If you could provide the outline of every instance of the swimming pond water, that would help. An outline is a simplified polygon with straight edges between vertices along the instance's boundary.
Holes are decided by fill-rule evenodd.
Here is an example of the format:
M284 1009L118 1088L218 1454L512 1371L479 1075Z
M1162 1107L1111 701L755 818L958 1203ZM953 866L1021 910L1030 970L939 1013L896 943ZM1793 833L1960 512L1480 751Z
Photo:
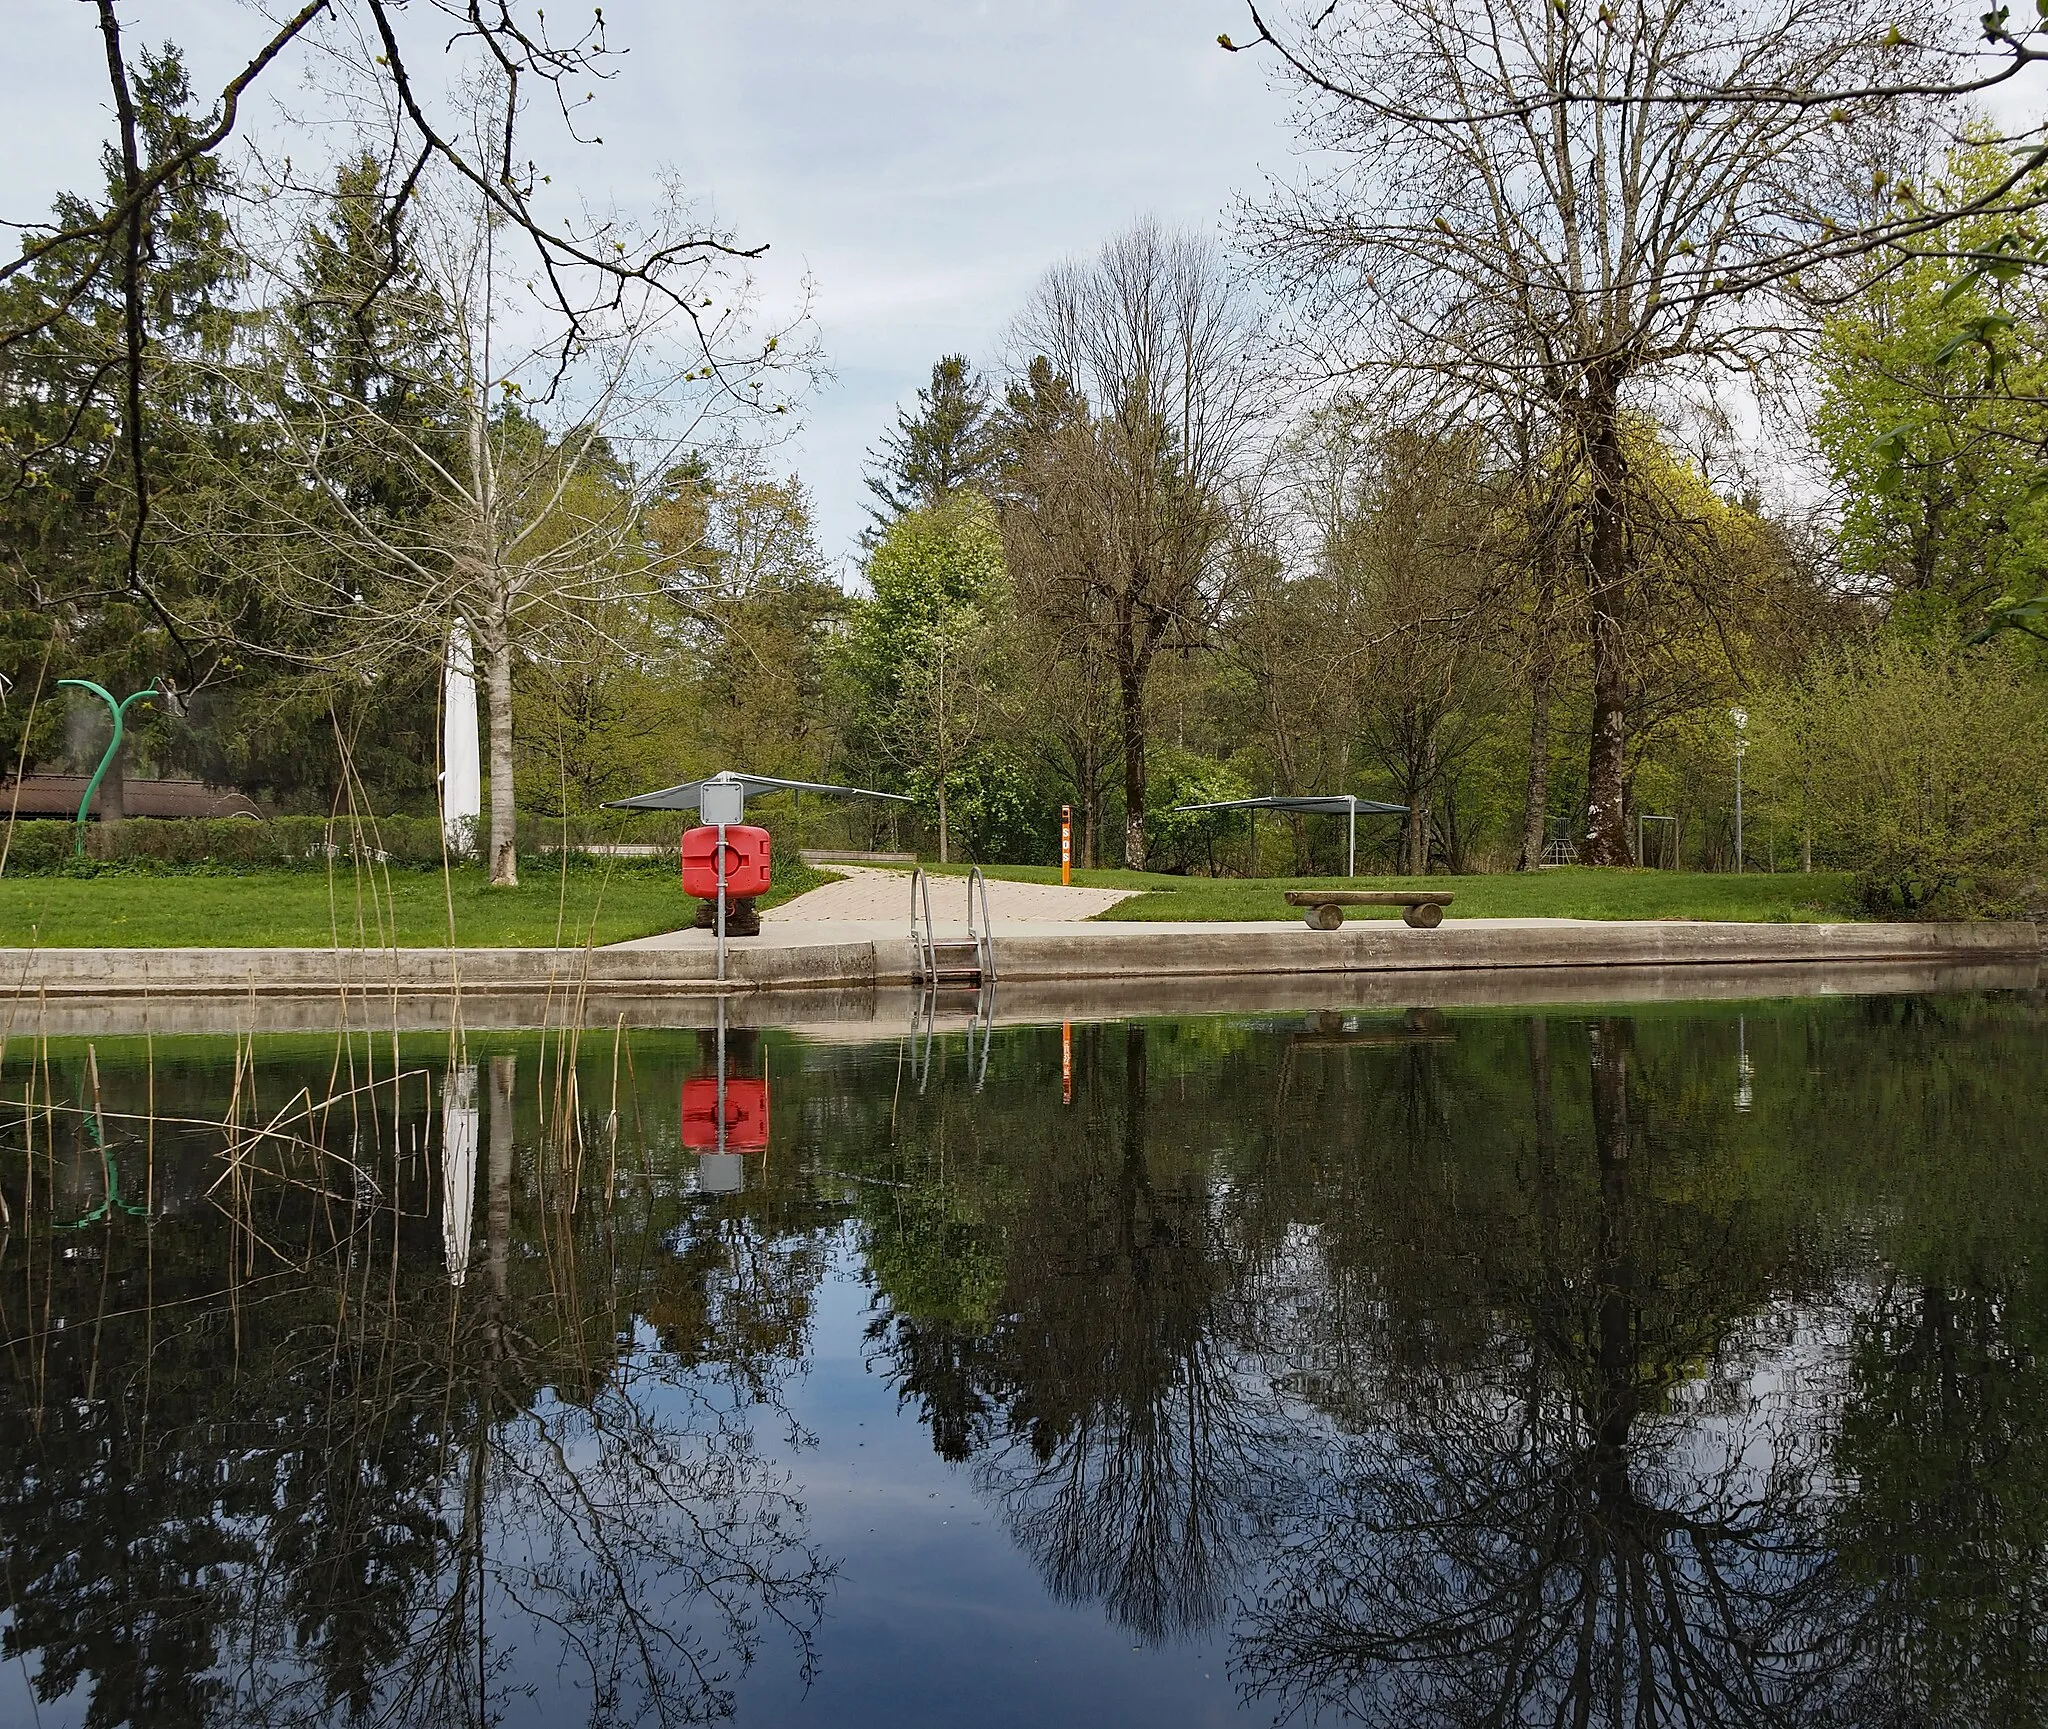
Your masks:
M1021 1027L870 1042L731 1030L207 1039L9 1040L0 1059L0 1475L6 1587L0 1721L50 1724L837 1723L2029 1723L2048 1713L2048 1146L2040 998L2009 993L1565 1010L1323 1013Z

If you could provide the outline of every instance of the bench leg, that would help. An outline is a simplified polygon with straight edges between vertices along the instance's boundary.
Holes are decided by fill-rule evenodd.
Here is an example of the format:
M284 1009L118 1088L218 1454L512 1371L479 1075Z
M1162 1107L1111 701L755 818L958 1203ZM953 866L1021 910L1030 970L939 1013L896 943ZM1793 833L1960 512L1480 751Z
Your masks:
M1331 931L1341 928L1344 918L1342 906L1331 904L1325 904L1312 907L1304 918L1308 928L1325 931Z
M1443 916L1441 907L1432 902L1407 908L1402 915L1405 923L1412 928L1433 929L1440 925Z

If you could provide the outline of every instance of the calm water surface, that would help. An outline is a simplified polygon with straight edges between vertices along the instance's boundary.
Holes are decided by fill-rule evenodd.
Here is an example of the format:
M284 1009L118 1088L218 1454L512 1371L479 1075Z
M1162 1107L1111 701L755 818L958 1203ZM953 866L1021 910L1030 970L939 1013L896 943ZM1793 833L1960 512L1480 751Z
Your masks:
M0 1060L0 1493L6 1591L0 1721L57 1725L1222 1723L2022 1725L2048 1716L2048 1128L2040 998L1959 996L1559 1012L1343 1013L1014 1029L882 1045L729 1034L722 1152L714 1039L695 1032L441 1037L9 1041Z

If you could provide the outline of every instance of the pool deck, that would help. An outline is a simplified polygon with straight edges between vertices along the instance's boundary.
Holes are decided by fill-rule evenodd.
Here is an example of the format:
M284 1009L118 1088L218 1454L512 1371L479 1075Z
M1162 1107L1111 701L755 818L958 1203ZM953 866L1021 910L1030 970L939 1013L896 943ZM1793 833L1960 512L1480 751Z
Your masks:
M1346 976L1456 973L1760 968L1981 967L2040 969L2042 933L2033 922L1926 924L1451 919L1434 931L1412 930L1394 919L1361 919L1329 933L1294 922L1122 923L996 918L993 940L996 977L1005 988L1028 984L1036 994L1162 987L1187 1010L1199 1010L1229 982L1257 978L1335 981ZM0 949L0 996L14 1006L64 997L396 998L416 994L515 994L555 1001L789 991L864 991L908 985L913 977L912 949L905 921L766 920L762 936L729 943L727 979L719 983L710 933L687 931L594 949ZM965 926L940 921L939 937L964 937Z

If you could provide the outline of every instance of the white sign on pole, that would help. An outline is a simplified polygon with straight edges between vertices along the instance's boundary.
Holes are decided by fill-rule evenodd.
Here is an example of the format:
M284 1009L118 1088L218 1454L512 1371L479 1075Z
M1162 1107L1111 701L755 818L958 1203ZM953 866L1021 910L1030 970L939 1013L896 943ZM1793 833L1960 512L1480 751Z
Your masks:
M702 783L699 794L700 817L703 824L710 826L723 826L742 823L744 816L745 785L737 780L728 782L713 779Z

